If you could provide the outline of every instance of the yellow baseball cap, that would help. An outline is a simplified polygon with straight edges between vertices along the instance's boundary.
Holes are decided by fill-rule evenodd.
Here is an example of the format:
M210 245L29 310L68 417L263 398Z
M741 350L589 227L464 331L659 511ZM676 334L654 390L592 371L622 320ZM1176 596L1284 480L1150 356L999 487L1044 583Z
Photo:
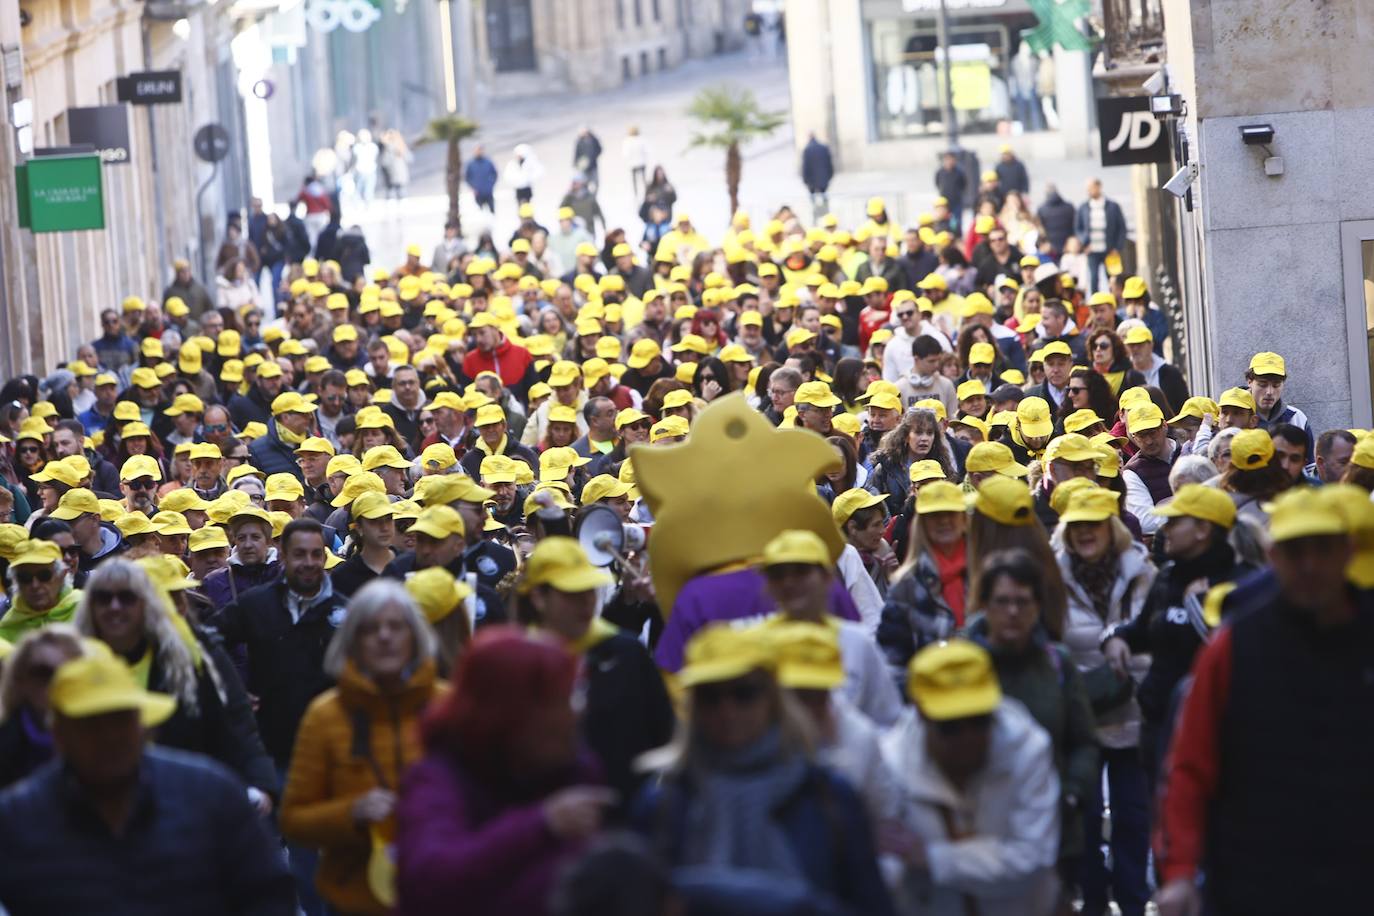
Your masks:
M1049 447L1055 460L1061 460L1075 462L1092 460L1097 461L1101 459L1100 450L1090 442L1088 438L1078 433L1066 433L1053 440Z
M1066 433L1079 433L1083 430L1104 422L1092 409L1084 408L1073 411L1065 418L1063 424Z
M654 340L650 338L642 338L634 343L626 365L633 369L643 369L653 360L660 357L662 353L660 345Z
M1129 433L1133 435L1142 432L1157 428L1164 425L1164 417L1158 406L1152 403L1128 410L1127 423Z
M1017 406L1016 413L1019 428L1022 436L1039 437L1052 435L1054 425L1048 402L1043 398L1033 396L1024 398Z
M156 513L151 519L152 524L157 527L159 534L171 536L182 535L189 535L193 532L183 514L170 510L163 510Z
M372 472L360 470L347 478L339 494L331 501L331 505L336 508L341 508L352 503L361 494L368 491L385 493L385 485L379 476Z
M821 381L804 382L797 390L794 399L794 404L804 404L824 408L831 408L842 404L841 399L833 394L829 385Z
M52 518L68 521L73 520L87 514L100 514L99 500L91 490L84 488L78 488L69 490L63 494L57 506L50 514Z
M1265 351L1257 353L1251 358L1248 368L1249 375L1262 376L1268 375L1286 378L1286 368L1284 358L1277 353Z
M1241 430L1232 438L1230 461L1232 466L1241 470L1257 469L1267 467L1273 458L1275 451L1271 436L1266 430L1258 428Z
M366 519L373 520L395 516L393 505L385 494L370 490L359 495L350 503L349 514L354 519Z
M779 616L759 628L775 656L778 682L784 688L800 690L831 690L842 685L846 679L839 645L838 630L824 624L791 621Z
M561 592L570 593L586 592L609 584L614 580L607 572L592 565L579 542L571 537L553 536L540 541L526 562L524 575L520 587L521 593L528 593L541 586L549 586Z
M908 474L911 483L923 483L927 481L942 480L947 479L947 474L944 468L938 461L931 459L923 459L912 463L909 469Z
M1024 483L1002 475L987 478L980 486L973 506L979 513L1001 524L1018 527L1028 525L1035 519L1032 494Z
M118 712L138 712L142 724L148 728L168 720L175 710L177 701L171 696L148 691L139 685L129 667L110 653L98 653L73 659L59 667L53 678L49 691L50 706L61 716L72 719L81 719Z
M582 505L590 505L605 499L629 496L633 489L632 485L608 474L602 474L592 478L584 487L581 496Z
M1125 336L1123 342L1128 345L1145 344L1152 344L1154 340L1153 334L1148 327L1141 325L1130 329Z
M888 494L874 494L862 489L856 488L846 491L835 498L831 508L832 516L837 526L842 529L855 512L881 504L888 498Z
M1180 488L1170 500L1154 507L1151 513L1165 518L1190 517L1208 521L1227 529L1233 527L1236 517L1236 506L1230 495L1218 488L1199 484L1189 484Z
M1319 490L1307 487L1300 487L1285 492L1278 496L1268 508L1270 515L1269 534L1272 541L1277 543L1309 537L1340 535L1349 533L1349 525L1344 515L1327 499L1323 499Z
M223 529L213 525L207 525L192 532L188 544L188 549L192 552L213 549L228 549L230 545Z
M155 482L163 479L160 467L156 459L149 455L135 455L126 460L120 470L120 481L127 482L145 476L150 476Z
M1234 387L1224 391L1218 400L1218 407L1231 407L1253 411L1257 410L1253 395L1245 388Z
M686 436L690 434L690 425L685 418L678 416L670 416L664 418L652 426L650 432L650 444L656 443L666 438Z
M267 477L265 483L265 497L266 502L279 501L293 501L304 498L304 489L302 483L293 473L274 473Z
M983 442L973 445L965 459L965 467L967 472L975 473L994 472L1011 477L1026 477L1029 469L1015 461L1014 455L1008 446L999 442Z
M131 381L134 386L147 389L159 387L161 383L156 373L152 368L142 367L133 370L131 374Z
M912 658L908 673L908 693L924 718L934 721L948 721L989 715L997 709L1003 697L988 652L974 643L961 638L929 644Z
M1169 424L1175 424L1186 418L1204 419L1209 416L1215 416L1219 410L1219 405L1208 397L1194 396L1185 400L1177 415L1169 419Z
M1094 486L1087 486L1073 491L1068 500L1067 509L1060 516L1060 521L1068 523L1077 522L1098 522L1113 517L1118 517L1120 513L1120 504L1118 496L1114 491Z
M488 484L503 483L514 483L518 475L517 460L503 455L490 455L482 459L480 467L480 476L483 482Z
M834 568L828 547L819 535L812 531L800 529L783 530L768 543L763 550L762 565L766 567L794 564L821 566L828 570Z
M189 487L180 487L170 492L159 501L158 506L159 510L170 511L183 514L188 511L206 511L209 507L210 503L198 495L195 490Z
M431 505L424 509L409 530L429 536L439 541L452 536L465 537L465 526L461 516L456 510L447 505Z
M960 401L979 396L985 396L987 393L987 388L983 381L979 379L969 379L960 384L956 390L956 399Z
M1073 355L1072 351L1068 344L1062 341L1056 340L1048 343L1044 347L1037 351L1042 361L1052 356L1064 356L1072 359Z
M186 393L177 396L174 400L172 406L163 412L164 415L173 417L188 413L195 414L203 413L205 408L203 401L194 394Z
M944 480L935 480L920 488L916 501L916 511L918 515L923 515L942 512L951 512L964 513L967 509L967 502L962 488L951 482Z
M280 393L271 403L271 410L274 417L286 413L313 413L318 409L317 405L311 404L300 393L293 391Z
M685 652L685 664L678 676L678 683L685 688L738 679L756 670L774 671L775 666L774 655L763 634L758 627L740 628L725 624L715 624L699 629L688 642Z

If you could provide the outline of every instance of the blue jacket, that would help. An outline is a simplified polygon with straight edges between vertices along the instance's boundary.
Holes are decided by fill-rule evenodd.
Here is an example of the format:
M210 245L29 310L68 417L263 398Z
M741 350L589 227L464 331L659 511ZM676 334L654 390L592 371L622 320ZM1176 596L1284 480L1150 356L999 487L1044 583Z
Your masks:
M1107 250L1123 251L1127 241L1127 229L1123 211L1115 201L1104 199L1106 220L1106 236ZM1086 201L1079 206L1075 223L1074 233L1082 242L1086 251L1090 242L1090 203Z
M249 445L250 460L254 467L269 475L277 473L291 473L304 484L303 473L294 457L294 448L280 438L276 422L268 421L269 433L254 440Z
M135 804L123 835L113 836L60 759L52 761L0 796L0 899L11 916L63 913L67 916L178 913L212 916L235 914L290 916L295 913L295 885L281 852L246 796L244 786L224 768L201 756L152 747L143 752Z
M847 782L820 766L811 764L796 791L773 812L790 841L802 874L808 878L819 902L839 902L855 913L877 916L896 912L877 866L870 825L859 797ZM631 827L646 836L663 861L673 868L680 867L694 788L688 777L679 775L645 787L630 814Z
M464 179L476 194L483 195L491 195L498 178L498 171L490 159L484 156L480 156L469 160L464 171Z
M833 178L834 168L831 153L828 147L813 137L805 147L802 154L802 180L809 191L824 192Z

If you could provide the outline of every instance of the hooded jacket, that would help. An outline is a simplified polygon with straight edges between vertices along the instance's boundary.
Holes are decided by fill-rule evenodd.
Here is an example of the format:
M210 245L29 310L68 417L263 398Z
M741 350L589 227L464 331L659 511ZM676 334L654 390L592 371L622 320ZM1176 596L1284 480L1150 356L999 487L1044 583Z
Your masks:
M912 710L883 738L883 753L903 789L901 822L926 843L929 875L904 874L901 892L911 910L932 916L961 916L970 911L965 898L971 898L980 916L1044 916L1053 910L1059 884L1054 868L1060 850L1060 788L1049 737L1018 701L1005 698L994 713L987 766L962 792L952 785L925 750L925 722ZM947 816L962 838L951 836Z
M420 714L447 686L437 679L433 660L424 660L397 693L384 693L350 661L346 663L337 686L314 698L301 721L280 813L282 834L291 842L322 850L315 881L325 901L342 912L383 916L392 910L376 899L368 884L368 860L373 851L368 829L359 827L352 817L352 804L375 787L397 792L405 769L421 757L417 726ZM376 826L387 836L394 834L394 821Z

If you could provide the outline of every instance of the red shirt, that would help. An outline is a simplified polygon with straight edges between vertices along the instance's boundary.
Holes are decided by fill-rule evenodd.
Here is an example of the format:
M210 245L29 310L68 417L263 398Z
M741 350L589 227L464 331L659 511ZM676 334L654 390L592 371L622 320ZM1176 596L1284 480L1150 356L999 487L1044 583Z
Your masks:
M478 374L484 371L494 371L501 379L504 386L511 387L521 382L532 362L532 357L526 349L505 339L490 353L483 352L479 349L473 349L465 355L462 365L464 375L474 380Z

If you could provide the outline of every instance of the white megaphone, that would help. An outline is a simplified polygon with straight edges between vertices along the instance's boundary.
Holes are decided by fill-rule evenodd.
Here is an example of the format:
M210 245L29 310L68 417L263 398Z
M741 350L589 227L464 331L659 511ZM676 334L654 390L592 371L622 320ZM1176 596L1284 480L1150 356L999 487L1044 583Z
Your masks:
M575 534L591 563L602 568L618 562L633 572L639 572L626 558L626 553L644 549L647 539L641 526L624 524L618 513L608 507L594 505L583 510L577 524Z

